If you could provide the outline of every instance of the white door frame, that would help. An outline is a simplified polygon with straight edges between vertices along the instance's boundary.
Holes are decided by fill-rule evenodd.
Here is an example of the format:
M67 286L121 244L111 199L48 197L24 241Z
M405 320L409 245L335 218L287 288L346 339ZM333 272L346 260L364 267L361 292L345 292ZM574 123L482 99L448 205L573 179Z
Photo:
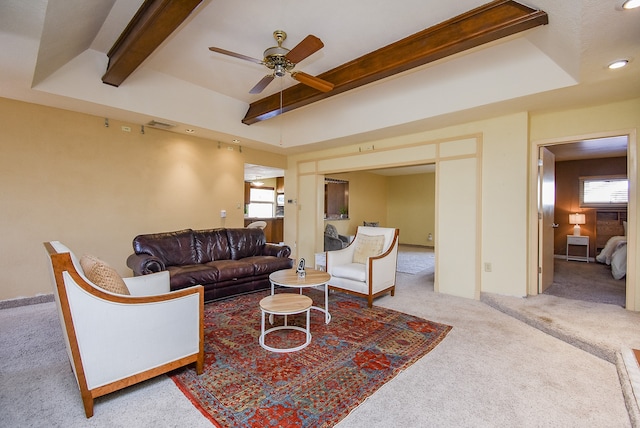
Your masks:
M636 280L637 274L635 263L637 250L636 228L637 220L637 183L638 177L636 153L636 131L631 129L613 131L552 139L532 141L530 147L529 207L528 256L528 295L538 295L538 250L539 246L538 197L538 155L540 147L570 143L583 140L621 136L628 136L627 159L627 169L629 181L628 226L627 233L630 238L627 244L627 259L632 262L627 264L626 289L626 309L633 311L640 311L640 303L635 302L640 295L639 284Z

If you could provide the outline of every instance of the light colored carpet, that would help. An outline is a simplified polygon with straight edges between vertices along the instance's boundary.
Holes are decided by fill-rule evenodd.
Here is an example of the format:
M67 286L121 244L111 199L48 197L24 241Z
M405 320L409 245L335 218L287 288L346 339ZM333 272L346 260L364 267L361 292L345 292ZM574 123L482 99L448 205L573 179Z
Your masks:
M397 271L402 273L415 274L426 271L430 271L433 272L435 265L435 256L434 249L428 247L403 244L399 245L397 264Z
M434 293L431 273L411 274L398 273L396 295L377 298L376 304L454 326L446 339L430 353L381 388L340 423L338 427L551 427L632 427L616 365L543 332L482 302ZM211 426L165 375L144 383L96 400L94 417L86 420L77 387L68 362L54 303L0 310L0 407L2 411L1 426L58 427L201 427ZM538 296L533 299L503 298L502 306L527 307L531 313L539 297L549 301L541 304L542 317L550 317L550 324L562 325L572 319L576 331L585 326L582 333L585 338L596 328L601 339L628 324L622 323L622 318L636 322L632 331L637 331L638 315L608 304L606 310L600 310L597 304L584 302L581 310L558 300L556 296ZM638 343L634 335L620 332L619 341L612 341L611 346Z

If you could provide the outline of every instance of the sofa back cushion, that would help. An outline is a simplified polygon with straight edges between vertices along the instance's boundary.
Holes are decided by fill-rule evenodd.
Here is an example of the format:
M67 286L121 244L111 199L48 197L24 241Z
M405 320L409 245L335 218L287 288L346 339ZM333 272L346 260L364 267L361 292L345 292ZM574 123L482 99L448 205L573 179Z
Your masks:
M237 229L226 229L232 260L238 260L247 257L258 256L263 254L263 249L266 242L265 236L262 229L254 228L241 228Z
M136 236L133 241L133 247L136 254L147 254L161 259L168 266L193 264L197 263L197 254L195 246L194 234L192 229L185 229L180 231L141 235Z
M217 229L211 229L194 231L194 235L198 257L197 263L206 263L217 260L231 260L231 253L227 236L226 229L222 228Z

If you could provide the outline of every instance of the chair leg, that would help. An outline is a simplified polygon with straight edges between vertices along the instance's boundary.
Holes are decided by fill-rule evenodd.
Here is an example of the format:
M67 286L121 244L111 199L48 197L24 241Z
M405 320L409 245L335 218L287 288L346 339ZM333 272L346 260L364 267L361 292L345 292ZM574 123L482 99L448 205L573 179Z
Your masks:
M91 418L93 416L94 412L93 408L94 404L94 402L93 398L89 392L82 394L83 403L85 411L86 416L87 418Z
M395 285L391 290L390 295L393 297L395 294Z
M371 308L372 308L373 304L373 296L371 295L369 295L367 301L368 299L368 307Z
M204 353L200 353L200 354L197 359L196 364L196 373L197 375L201 375L203 373L204 361Z

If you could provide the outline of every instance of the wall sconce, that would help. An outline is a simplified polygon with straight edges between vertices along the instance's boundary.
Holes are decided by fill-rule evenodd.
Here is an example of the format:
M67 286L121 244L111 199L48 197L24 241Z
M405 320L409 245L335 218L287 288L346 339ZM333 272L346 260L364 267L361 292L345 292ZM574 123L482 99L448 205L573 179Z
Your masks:
M575 214L570 214L569 217L569 222L570 224L574 224L574 231L573 235L576 236L580 236L580 225L586 223L586 219L585 214L581 214L577 213Z

